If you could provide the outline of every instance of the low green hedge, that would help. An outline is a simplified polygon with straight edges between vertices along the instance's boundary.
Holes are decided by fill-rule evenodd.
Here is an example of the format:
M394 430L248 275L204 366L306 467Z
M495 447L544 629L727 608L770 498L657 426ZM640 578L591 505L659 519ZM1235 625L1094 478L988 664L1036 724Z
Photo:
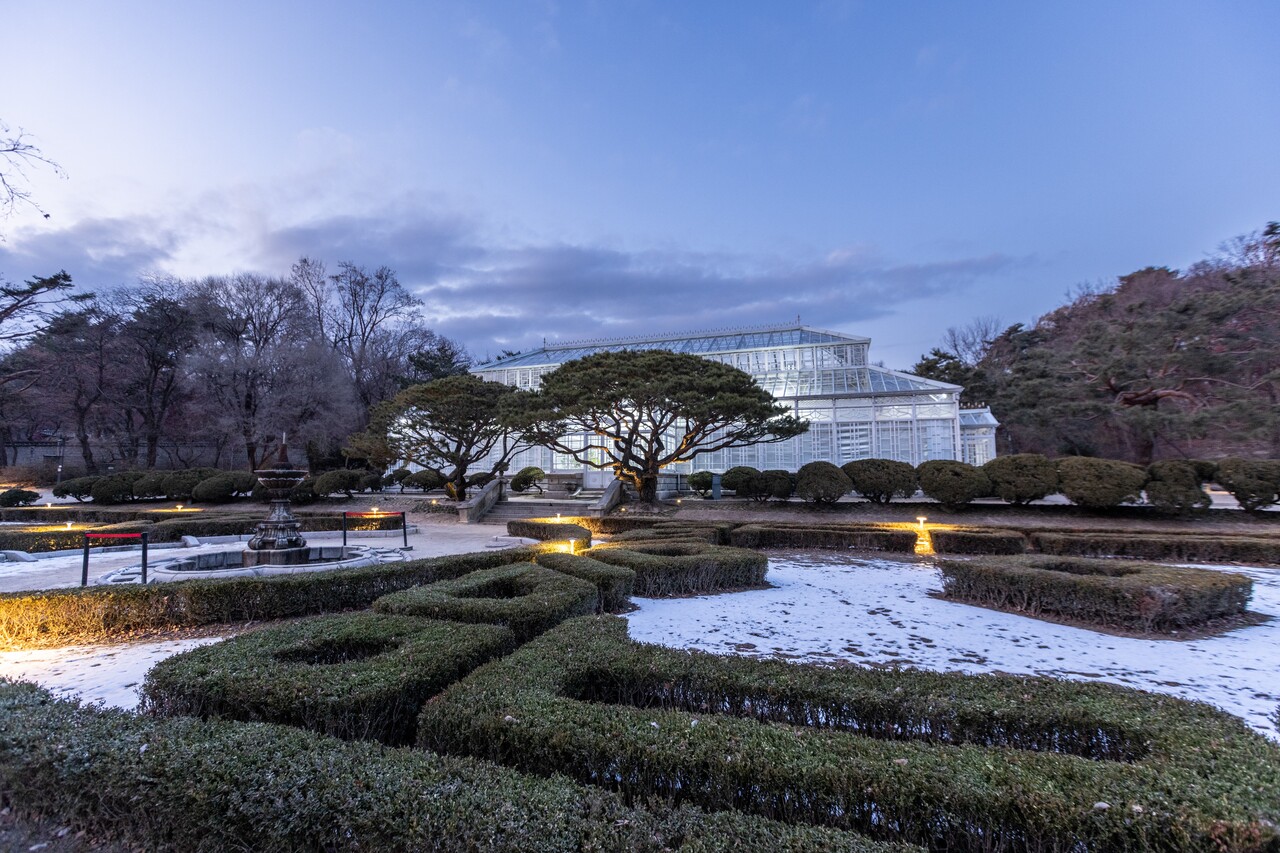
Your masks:
M710 545L696 542L660 541L627 543L620 546L602 545L591 549L586 555L603 562L632 569L636 575L633 594L645 597L692 595L762 587L766 585L767 557L757 552L744 549Z
M266 577L247 577L137 585L107 586L0 594L0 647L54 646L117 639L144 632L222 623L238 623L366 608L382 595L415 586L458 577L479 570L532 559L537 550L530 548L450 556L356 568Z
M651 528L639 528L614 535L610 541L614 543L650 541L680 541L699 542L713 545L724 544L722 531L714 527L673 525L669 526L655 526Z
M310 618L282 626L259 630L164 659L147 674L141 693L143 711L152 715L214 717L292 725L347 739L370 739L396 745L413 743L417 715L426 700L488 660L511 651L516 643L510 630L492 625L474 625L363 613Z
M916 841L934 850L1135 851L1274 851L1280 843L1280 748L1230 715L1205 705L1103 684L1083 684L1044 678L825 667L719 656L631 643L623 619L590 617L565 623L504 659L488 664L426 704L418 724L420 747L500 761L539 775L561 775L620 791L634 800L693 803L708 809L734 809L792 822L834 825L890 840Z
M646 810L625 805L621 797L565 780L532 777L486 763L363 742L342 741L292 727L187 718L150 718L57 700L34 686L0 682L0 788L6 805L18 814L50 816L156 853L194 853L235 850L283 853L298 851L429 850L441 853L563 853L570 850L713 853L835 853L892 853L890 848L849 833L792 826L736 813L706 814L692 808Z
M1030 538L1036 550L1049 555L1096 557L1125 557L1149 560L1204 562L1238 562L1280 564L1280 538L1191 535L1160 533L1115 532L1063 533L1046 531L1033 533Z
M376 612L474 623L488 623L507 626L521 642L530 639L571 617L595 613L600 593L595 584L530 562L477 571L460 578L442 581L389 594L374 602L373 607Z
M535 562L539 565L588 581L597 587L598 593L596 612L619 612L630 608L630 597L634 587L636 575L634 571L623 566L616 566L588 557L551 551L537 554Z
M914 553L917 537L915 530L887 529L872 525L793 525L781 524L751 525L737 527L731 534L731 542L735 547L756 548L805 548L879 550L900 553Z
M938 553L991 555L1014 555L1026 553L1027 548L1027 538L1022 534L1015 531L985 530L929 530L930 537L934 551Z
M146 523L125 521L120 523L96 525L91 529L67 530L63 529L50 529L37 531L5 531L0 528L0 550L14 550L32 553L44 553L52 551L82 549L84 544L85 533L109 533L140 532L151 528ZM122 544L121 540L91 539L90 543L93 548ZM129 540L125 540L124 544L136 544ZM47 525L52 528L58 525Z
M590 547L593 532L585 527L575 523L550 521L534 519L515 519L507 522L507 535L545 541L559 541L576 540L580 547Z
M1151 564L1064 557L1028 556L940 562L944 597L1034 615L1050 615L1107 627L1144 631L1176 631L1244 613L1252 591L1249 577L1234 573Z

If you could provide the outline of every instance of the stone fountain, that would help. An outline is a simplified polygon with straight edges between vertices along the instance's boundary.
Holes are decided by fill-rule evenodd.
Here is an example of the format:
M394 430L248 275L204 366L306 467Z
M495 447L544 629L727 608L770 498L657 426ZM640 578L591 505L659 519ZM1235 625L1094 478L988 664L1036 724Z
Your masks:
M247 543L243 556L242 566L249 567L262 565L283 566L306 564L310 558L310 550L300 532L300 524L290 511L290 493L308 475L308 471L294 467L288 459L287 435L282 437L281 446L273 467L256 470L261 485L267 490L270 500L270 510L268 516L256 526L255 534Z

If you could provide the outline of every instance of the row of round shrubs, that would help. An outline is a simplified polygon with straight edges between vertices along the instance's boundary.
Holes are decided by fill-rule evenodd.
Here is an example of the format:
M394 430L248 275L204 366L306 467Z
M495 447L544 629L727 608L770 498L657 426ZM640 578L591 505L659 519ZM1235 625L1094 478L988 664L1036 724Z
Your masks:
M191 500L200 503L225 503L240 497L250 496L265 501L266 495L253 472L243 470L231 471L202 467L172 471L126 471L106 475L75 478L59 484L52 490L55 497L71 497L79 501L91 500L100 504L117 504L150 499ZM443 486L444 479L435 471L412 472L403 467L385 476L367 470L338 469L304 479L291 493L291 502L298 504L312 503L318 498L339 495L349 498L358 492L380 492L391 485L428 491ZM0 494L0 507L31 505L40 497L37 493L18 488Z
M1091 509L1110 508L1146 496L1147 501L1162 511L1183 513L1210 507L1210 499L1203 486L1215 481L1234 496L1244 510L1257 511L1280 501L1280 461L1228 459L1217 462L1197 460L1165 460L1143 467L1119 461L1082 457L1070 457L1054 461L1036 453L998 457L979 467L952 460L931 460L914 467L904 462L882 459L855 460L840 467L822 461L805 464L794 474L780 470L760 471L747 465L731 468L722 475L721 485L740 496L762 501L798 496L809 502L827 505L852 492L878 504L914 495L919 488L929 498L954 508L983 497L997 497L1013 505L1024 505L1060 493L1073 503ZM712 473L700 470L687 478L691 488L705 495L712 487Z

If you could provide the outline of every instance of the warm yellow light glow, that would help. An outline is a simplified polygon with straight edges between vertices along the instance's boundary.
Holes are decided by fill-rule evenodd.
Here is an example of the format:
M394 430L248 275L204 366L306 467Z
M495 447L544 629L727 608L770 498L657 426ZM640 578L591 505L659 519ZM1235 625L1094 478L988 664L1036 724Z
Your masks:
M438 502L436 499L432 499L431 503L433 506L438 504Z
M557 512L559 513L556 513L556 520L558 523L561 519L561 513Z
M66 521L65 529L70 530L71 530L73 526L73 522L69 521L67 523Z
M181 503L176 505L176 510L178 511L182 511L184 507Z
M920 516L916 519L918 523L921 530L925 530L925 522L927 521L927 517Z
M52 504L50 503L46 503L46 508L52 508Z
M569 553L572 554L576 552L576 539L569 539Z

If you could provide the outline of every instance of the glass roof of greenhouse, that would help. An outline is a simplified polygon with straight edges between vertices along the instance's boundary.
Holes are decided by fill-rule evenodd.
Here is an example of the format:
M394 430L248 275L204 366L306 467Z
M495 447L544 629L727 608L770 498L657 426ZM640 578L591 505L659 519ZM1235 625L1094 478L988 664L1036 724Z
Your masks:
M999 422L995 418L989 408L983 407L984 408L966 409L959 410L960 425L966 427L991 426L999 426Z
M627 350L667 350L698 355L819 344L869 344L870 339L798 325L788 326L718 330L626 338L596 339L557 343L509 357L498 359L473 367L474 371L560 364L597 353Z

